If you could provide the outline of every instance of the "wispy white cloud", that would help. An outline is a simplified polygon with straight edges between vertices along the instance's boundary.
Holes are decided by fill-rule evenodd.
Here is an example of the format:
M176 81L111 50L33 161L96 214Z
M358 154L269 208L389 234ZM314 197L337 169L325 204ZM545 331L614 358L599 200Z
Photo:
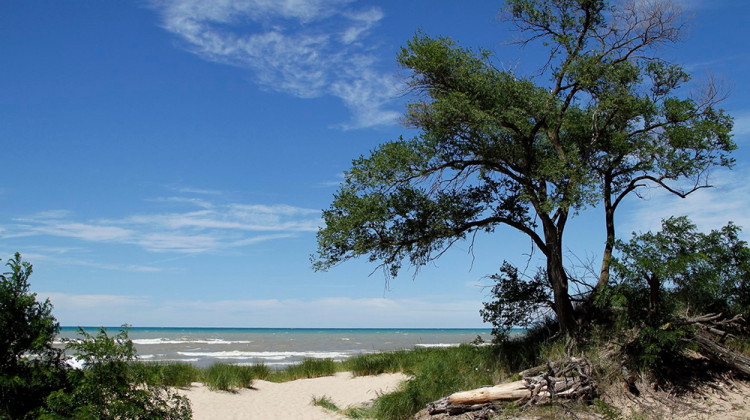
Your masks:
M634 209L624 214L622 227L620 229L620 236L624 238L629 237L629 232L636 232L657 231L661 229L661 220L673 216L687 216L703 231L721 228L731 221L744 229L742 234L746 238L750 238L750 185L746 182L750 175L750 167L739 167L733 171L725 170L715 172L710 179L713 188L698 190L683 200L661 189L654 189L646 192L645 202L635 203Z
M335 175L337 179L338 180L321 182L317 184L317 187L328 187L339 186L344 181L345 177L344 173L339 173Z
M175 205L190 205L191 209L162 213L136 214L116 219L78 220L70 212L60 211L45 212L14 219L14 223L2 226L0 237L4 239L21 236L52 236L92 242L136 245L151 252L198 253L230 249L293 236L300 233L317 231L320 221L320 211L286 205L252 205L236 203L216 204L201 200L170 198L162 201Z
M201 189L184 187L180 188L176 191L183 193L203 194L204 195L220 195L221 193L220 191L216 190Z
M750 136L750 112L746 111L734 114L734 124L732 132L735 136L735 141L738 142L747 141Z
M340 126L345 129L367 127L394 123L399 115L388 107L400 88L394 77L376 71L376 60L367 41L372 30L385 15L378 7L353 7L350 0L229 0L217 2L198 0L164 0L154 2L153 6L161 14L163 27L184 41L186 49L206 60L246 68L253 71L256 81L264 88L289 94L302 98L313 98L328 95L340 98L353 114L352 122Z
M162 272L161 268L152 266L144 265L128 264L130 265L100 263L84 259L80 259L73 257L64 259L44 254L30 253L24 253L23 258L29 261L43 261L50 262L61 265L66 265L95 268L101 270L130 272L143 273L149 273Z

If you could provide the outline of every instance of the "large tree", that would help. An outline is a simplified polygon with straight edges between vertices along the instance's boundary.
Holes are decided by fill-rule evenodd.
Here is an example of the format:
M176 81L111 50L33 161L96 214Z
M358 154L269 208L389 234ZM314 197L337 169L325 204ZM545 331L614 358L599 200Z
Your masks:
M731 165L731 119L715 107L718 97L711 87L700 97L680 97L688 75L679 67L656 57L655 47L678 40L681 20L665 1L609 4L594 0L508 0L505 14L527 37L526 42L542 41L549 50L548 62L535 77L524 77L496 67L491 53L463 48L450 39L417 34L400 53L398 61L412 73L409 85L418 95L409 105L405 121L420 132L415 138L391 141L354 161L330 208L323 213L325 225L318 233L317 269L326 269L339 262L362 255L383 265L389 275L397 275L405 260L417 268L438 257L451 245L478 232L493 232L498 226L507 225L527 235L545 257L547 281L553 292L553 307L562 330L573 331L579 321L568 287L569 278L565 270L563 240L567 219L584 207L602 205L607 216L601 275L591 295L609 281L609 263L615 236L614 214L624 197L650 183L682 196L706 185L709 168Z

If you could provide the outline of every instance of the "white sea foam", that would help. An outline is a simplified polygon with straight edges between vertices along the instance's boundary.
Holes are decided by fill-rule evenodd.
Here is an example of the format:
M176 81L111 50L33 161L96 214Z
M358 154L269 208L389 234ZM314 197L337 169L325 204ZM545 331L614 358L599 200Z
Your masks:
M66 359L65 359L64 363L74 369L82 369L84 366L84 361L80 359L78 359L74 357L70 357Z
M164 362L196 362L200 361L200 358L181 358L179 359L172 358L168 359L159 359L158 361L159 363Z
M414 347L421 348L447 348L456 347L460 346L460 343L445 343L427 344L423 344L419 343L414 345Z

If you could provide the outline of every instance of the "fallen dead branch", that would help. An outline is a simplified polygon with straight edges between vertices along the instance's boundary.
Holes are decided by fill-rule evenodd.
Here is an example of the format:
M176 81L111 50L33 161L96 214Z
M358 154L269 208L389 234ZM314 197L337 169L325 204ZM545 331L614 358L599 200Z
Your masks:
M750 377L750 358L732 350L723 345L728 338L734 337L733 332L742 331L747 328L744 318L740 314L731 318L723 319L721 314L708 314L680 320L683 324L695 326L695 333L685 341L694 343L698 346L699 352L713 361L731 369L739 374Z
M587 358L573 358L569 361L557 363L548 362L546 366L534 368L521 372L522 380L509 383L475 389L468 391L458 392L434 402L428 405L427 410L431 415L445 413L452 415L484 409L500 401L513 401L526 402L526 405L535 405L547 403L557 398L574 399L591 399L595 393L596 384L593 378L593 366ZM537 374L532 377L528 374Z

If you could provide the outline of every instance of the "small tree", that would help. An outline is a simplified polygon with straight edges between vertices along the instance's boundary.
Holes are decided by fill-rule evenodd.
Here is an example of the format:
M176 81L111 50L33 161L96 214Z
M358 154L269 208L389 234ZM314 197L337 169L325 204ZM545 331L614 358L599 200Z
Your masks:
M41 405L48 394L53 390L63 386L65 382L65 373L60 360L60 352L52 346L53 339L59 330L59 325L52 314L52 305L48 299L42 302L38 301L35 293L30 293L28 279L32 272L32 265L22 260L20 254L16 253L6 264L10 271L0 275L0 417L19 418Z
M598 298L599 304L607 310L614 307L620 329L634 329L637 333L636 338L626 343L625 350L630 356L631 363L639 367L657 368L670 358L679 357L686 343L690 343L694 333L694 326L687 318L714 313L728 319L741 314L750 315L750 248L739 237L740 229L731 223L721 229L706 234L697 231L696 226L685 217L673 217L663 221L661 232L635 235L628 242L618 241L616 245L618 256L613 261L615 283L602 291Z
M739 239L740 228L731 223L720 229L707 234L696 231L696 226L685 217L673 217L663 221L661 232L634 235L630 241L616 243L620 256L614 260L615 273L623 298L633 301L628 312L632 318L647 320L652 324L658 323L678 309L694 314L721 313L727 316L738 314L747 314L750 309L750 249L745 241Z
M490 323L493 327L492 333L496 341L505 341L512 328L529 328L535 326L549 316L553 308L549 286L544 270L539 270L533 278L523 278L523 275L519 275L518 269L506 261L501 267L499 274L489 276L495 282L490 293L492 300L484 303L480 313L484 322Z

